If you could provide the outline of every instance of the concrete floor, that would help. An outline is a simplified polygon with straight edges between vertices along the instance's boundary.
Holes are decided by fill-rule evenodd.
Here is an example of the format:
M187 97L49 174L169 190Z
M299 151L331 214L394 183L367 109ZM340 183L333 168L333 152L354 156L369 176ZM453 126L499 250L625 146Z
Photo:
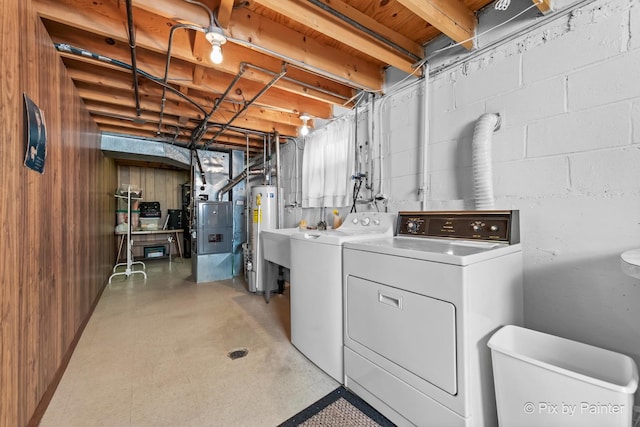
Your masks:
M191 262L156 260L147 263L147 281L139 274L115 277L105 290L80 340L67 369L41 422L42 427L61 426L276 426L336 388L338 384L309 361L290 344L288 287L284 295L275 295L267 305L263 297L247 292L243 278L200 284L191 281ZM228 355L232 350L248 349L247 357L232 360Z

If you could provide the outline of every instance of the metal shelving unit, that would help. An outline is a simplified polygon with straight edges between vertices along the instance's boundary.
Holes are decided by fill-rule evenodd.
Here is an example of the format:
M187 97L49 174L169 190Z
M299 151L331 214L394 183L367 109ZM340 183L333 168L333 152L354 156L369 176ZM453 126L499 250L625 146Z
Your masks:
M126 196L119 194L115 194L115 198L120 198L127 199L127 237L126 235L127 243L127 259L126 263L117 263L117 259L112 274L109 278L109 283L111 283L112 278L119 275L125 275L127 278L133 274L142 274L146 280L147 276L145 271L146 267L144 263L140 261L134 261L132 251L133 241L131 235L131 200L141 200L141 197L132 197L131 184L127 185ZM134 270L132 266L136 264L142 265L143 270ZM119 272L115 271L120 267L125 267L125 270Z

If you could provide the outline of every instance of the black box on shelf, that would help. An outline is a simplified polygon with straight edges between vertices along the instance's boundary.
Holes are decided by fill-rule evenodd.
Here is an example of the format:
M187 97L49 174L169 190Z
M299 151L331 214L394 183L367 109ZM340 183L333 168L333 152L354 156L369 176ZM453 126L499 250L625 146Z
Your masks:
M157 246L146 246L142 249L144 249L144 257L147 258L153 258L164 257L166 254L166 247L163 245L159 245Z
M168 209L167 229L173 230L174 229L183 229L182 214L182 209Z
M157 202L140 202L139 207L140 213L140 217L145 218L160 218L161 216L160 203L156 201Z

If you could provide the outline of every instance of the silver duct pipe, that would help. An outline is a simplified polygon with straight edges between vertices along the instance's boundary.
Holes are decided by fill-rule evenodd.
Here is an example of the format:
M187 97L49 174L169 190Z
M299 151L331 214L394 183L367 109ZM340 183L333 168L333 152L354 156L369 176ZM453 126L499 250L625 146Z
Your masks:
M223 196L234 187L247 177L247 170L245 169L239 174L235 177L233 178L224 186L218 191L217 198L218 201L222 201Z
M226 184L220 189L217 195L217 200L222 201L223 196L250 175L264 174L265 168L264 166L258 169L248 169L251 167L257 166L259 163L254 162L251 166L247 166L242 172L233 178Z
M269 156L268 155L268 145L267 141L268 135L264 135L263 138L263 164L265 167L264 169L265 173L263 179L263 184L265 184L269 185L270 183L270 177L268 173L267 172L267 160Z
M492 176L491 141L492 133L500 127L500 115L491 113L484 113L478 120L475 127L472 144L472 161L476 209L481 210L494 210L494 198Z

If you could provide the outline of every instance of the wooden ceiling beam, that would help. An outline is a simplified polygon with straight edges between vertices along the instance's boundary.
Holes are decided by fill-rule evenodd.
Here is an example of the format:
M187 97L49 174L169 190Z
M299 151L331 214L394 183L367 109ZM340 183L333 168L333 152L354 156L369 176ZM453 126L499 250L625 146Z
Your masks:
M324 4L368 29L392 42L417 56L421 58L424 57L424 48L419 44L397 32L381 24L371 17L361 12L343 1L337 0L319 0Z
M51 21L96 35L103 39L107 37L128 45L125 11L118 7L116 2L93 2L89 0L37 0L35 3L40 16ZM172 48L172 57L211 69L215 69L235 76L240 68L240 64L250 58L254 65L278 72L282 61L228 42L224 47L224 60L222 64L214 66L209 59L210 44L204 39L204 33L189 30L175 31ZM293 68L288 71L287 76L294 80L282 79L275 86L285 91L338 105L351 98L354 94L353 88ZM164 19L160 16L142 10L135 14L136 26L136 45L140 48L166 55L170 30L173 23ZM382 77L380 69L365 63L357 63L361 73L371 72L375 74L381 86ZM265 85L271 78L263 73L247 73L245 77ZM164 77L164 65L160 72L157 77ZM98 15L100 23L95 23ZM187 9L190 4L183 3ZM168 0L157 0L161 3ZM205 11L201 9L200 15Z
M553 11L552 2L552 0L533 0L533 2L543 14L547 14Z
M461 44L468 49L473 49L473 39L475 35L477 20L474 13L459 0L396 0L425 21L432 25L457 43Z
M216 15L218 23L222 28L227 29L229 26L231 15L233 8L234 4L234 0L221 0L218 10Z
M109 117L132 121L136 113L135 108L133 110L127 106L119 104L110 104L102 102L93 101L89 99L84 100L85 105L91 114L96 114ZM147 111L142 111L140 116L138 117L138 121L155 123L157 125L159 119L158 115ZM167 114L163 117L163 121L174 126L181 126L178 121L177 116Z
M125 91L131 89L130 74L112 72L111 76L103 73L96 72L95 68L91 71L67 66L67 70L71 78L76 81L99 86L111 90L120 90ZM249 106L246 111L246 116L258 120L262 120L266 122L274 122L297 127L303 124L299 116L300 115L264 109L257 106ZM192 105L184 100L173 92L167 91L166 95L166 99L174 102L176 106L183 108L182 114L179 115L188 119L196 111ZM145 79L141 79L139 89L140 93L145 96L150 96L161 97L163 89L159 86L149 82ZM234 106L224 102L219 109L220 113L233 114L234 108L240 108L237 104ZM190 98L202 105L207 105L208 100L192 92Z
M306 2L301 2L297 0L254 0L255 3L259 4L325 35L385 63L393 66L408 73L415 71L411 66L415 61L393 50L383 43L360 31L345 25L344 22Z
M92 86L80 83L76 84L78 92L82 98L94 101L122 106L129 108L135 106L135 102L129 91L112 90L107 93ZM288 136L296 136L298 127L294 126L271 123L245 116L240 116L231 123L232 126L259 131L267 133L278 131L280 134ZM140 99L140 106L143 111L153 112L157 113L161 110L157 97L145 96ZM211 118L209 123L225 124L232 117L232 113L226 113L216 112ZM168 114L176 116L180 116L183 110L172 102L166 101L164 111ZM191 127L195 127L197 123L193 123Z
M256 105L264 106L282 110L287 109L291 112L306 112L316 117L328 119L332 116L332 108L330 104L312 99L299 95L295 95L274 86L267 91L257 100ZM212 99L226 90L233 79L230 75L204 67L201 85L195 85L192 80L194 72L193 64L178 60L173 60L171 66L170 81L193 89L209 92ZM80 32L66 33L54 24L47 27L50 35L54 42L65 42L94 52L98 51L105 56L125 62L131 60L127 45L123 43L108 44L99 38ZM137 56L138 68L155 76L159 74L164 75L165 60L160 54L138 49ZM250 80L241 79L229 95L230 99L241 102L252 99L255 95L265 87L261 84ZM87 57L60 52L61 56L89 63L98 64L114 68L121 68Z
M310 71L333 80L334 76L352 81L355 86L369 90L381 90L383 81L382 66L359 58L311 39L307 39L304 35L292 30L286 26L264 18L246 9L233 9L228 31L232 37L255 46L253 55L266 51L279 52L299 63L300 67L308 66ZM206 28L209 24L207 15L201 7L172 0L132 0L135 7L175 21L197 25ZM231 39L223 48L226 63L228 50L235 45Z

